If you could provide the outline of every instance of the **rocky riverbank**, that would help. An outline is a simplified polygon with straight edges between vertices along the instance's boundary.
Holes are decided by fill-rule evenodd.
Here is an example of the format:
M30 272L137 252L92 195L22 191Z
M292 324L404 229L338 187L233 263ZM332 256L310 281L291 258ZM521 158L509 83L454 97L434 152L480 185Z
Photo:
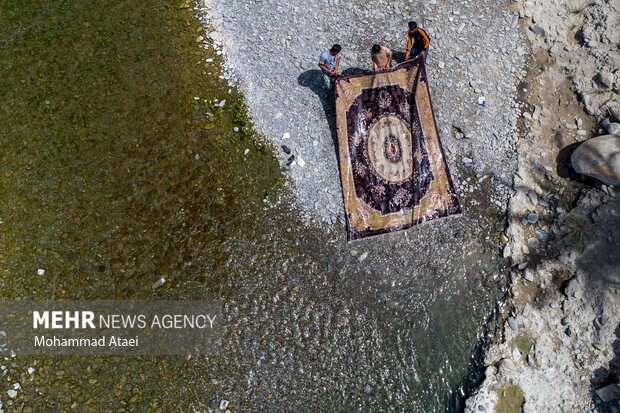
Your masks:
M610 1L581 2L535 1L505 3L460 1L394 2L367 3L358 1L327 0L318 2L234 1L205 0L204 8L198 11L209 33L207 37L225 57L226 72L222 76L243 91L257 128L277 147L280 164L287 169L296 204L308 222L315 225L342 225L343 210L338 175L333 114L328 91L323 88L316 62L318 54L337 41L344 46L341 68L350 72L369 67L368 50L373 43L380 42L395 50L403 50L406 21L416 19L432 38L428 63L435 111L446 153L466 209L465 235L456 231L465 251L476 238L495 245L512 264L508 305L500 305L503 330L485 354L486 379L467 403L467 411L547 411L573 411L613 405L613 387L604 387L614 381L614 331L618 323L618 280L613 278L617 264L617 194L612 187L586 184L571 169L568 161L576 143L617 129L618 57L617 40L618 10ZM400 244L428 251L441 245L421 228ZM507 215L508 229L499 221L491 225L503 233L495 239L475 226L494 213ZM428 276L424 267L410 265L412 278ZM383 255L394 249L380 243L374 246L374 254ZM478 96L486 96L486 106L477 105ZM437 231L449 231L447 226L438 222ZM452 247L444 244L443 251L449 254ZM367 266L368 275L379 269ZM531 62L526 73L524 62Z
M503 333L487 351L485 357L485 379L479 388L467 401L467 412L491 411L562 412L587 411L620 412L618 384L620 344L620 190L577 175L570 166L571 154L580 143L600 134L617 133L619 98L618 65L620 61L618 28L620 16L617 3L596 0L595 2L523 1L514 5L521 19L521 25L533 49L525 89L521 124L523 138L518 146L519 168L513 179L515 194L510 200L509 227L505 234L503 255L512 261L511 288L503 316Z
M326 0L314 2L294 1L284 3L271 0L233 1L206 0L200 13L205 25L212 31L209 36L224 55L227 72L223 76L239 86L245 96L257 129L274 143L282 166L288 169L297 199L297 204L309 221L331 223L344 218L335 143L336 138L335 121L330 93L324 86L317 64L319 54L336 42L343 45L341 70L346 73L372 68L368 54L373 43L381 43L395 50L395 61L403 60L408 20L416 19L432 38L427 64L434 107L441 136L461 194L474 193L485 179L493 180L491 200L505 210L511 173L516 167L516 128L519 111L515 102L518 79L525 76L523 64L527 49L517 24L519 15L490 1L444 1L438 0L411 2L396 1L376 2L371 8L365 1ZM480 95L486 96L486 106L477 105ZM280 149L283 145L291 149L292 154Z

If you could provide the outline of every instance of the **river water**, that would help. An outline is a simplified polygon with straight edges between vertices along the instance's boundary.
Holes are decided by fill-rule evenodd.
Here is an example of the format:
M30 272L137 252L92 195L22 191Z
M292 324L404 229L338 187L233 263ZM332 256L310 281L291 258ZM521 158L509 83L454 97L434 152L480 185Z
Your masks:
M466 216L371 240L346 245L343 225L327 230L307 226L290 206L292 196L270 145L253 131L241 96L220 77L220 57L198 39L204 32L187 1L32 1L4 0L0 7L0 300L49 299L223 299L226 327L221 350L206 357L12 357L4 351L0 398L5 409L24 411L202 411L228 400L231 411L409 411L441 412L454 407L454 393L472 365L472 354L496 303L503 265L496 257L498 214ZM21 384L16 397L9 398L6 390L14 383ZM167 283L154 290L151 285L163 276Z

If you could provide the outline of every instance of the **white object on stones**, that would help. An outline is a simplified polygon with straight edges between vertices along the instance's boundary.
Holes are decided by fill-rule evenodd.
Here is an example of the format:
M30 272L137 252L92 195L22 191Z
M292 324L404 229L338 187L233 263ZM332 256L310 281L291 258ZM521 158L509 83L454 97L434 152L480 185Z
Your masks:
M535 248L539 246L540 242L537 237L530 237L529 239L528 237L527 243L530 248Z
M503 250L503 256L504 258L508 258L511 254L511 250L509 245L506 245Z
M45 274L45 270L43 269L38 269L37 272L38 275L41 276Z
M248 154L250 150L246 148L244 152L244 155L247 155Z
M597 137L587 140L574 151L571 157L571 163L573 168L577 173L593 177L608 185L620 185L620 135L616 134L610 134Z
M199 160L200 159L200 155L198 154L195 155L195 160Z
M219 408L222 410L226 409L228 407L229 403L229 401L224 399L223 398L220 402Z
M531 190L529 191L528 191L527 195L533 205L536 206L538 203L538 198L536 193L532 190Z
M527 222L533 224L537 222L538 220L538 214L534 213L529 213L526 218Z
M284 132L282 139L288 139L290 137L290 133L286 132L285 134Z
M216 105L216 106L220 106L218 107L222 108L224 107L226 103L226 99L223 100Z
M160 279L155 282L152 286L153 289L155 289L163 285L166 281L164 277L161 277Z
M299 157L298 155L297 160L297 164L301 167L303 168L305 166L305 162L300 155Z
M534 281L534 279L532 271L528 268L526 269L525 270L523 276L527 281L532 282Z
M607 126L607 130L609 134L620 134L620 123L617 123L613 122L615 123L611 123Z
M364 252L357 257L357 258L359 262L363 262L367 257L368 256L368 252Z
M28 367L27 372L28 370L28 374L33 374L35 370L33 367Z
M8 390L7 393L8 395L11 399L16 397L17 393L18 392L12 389Z

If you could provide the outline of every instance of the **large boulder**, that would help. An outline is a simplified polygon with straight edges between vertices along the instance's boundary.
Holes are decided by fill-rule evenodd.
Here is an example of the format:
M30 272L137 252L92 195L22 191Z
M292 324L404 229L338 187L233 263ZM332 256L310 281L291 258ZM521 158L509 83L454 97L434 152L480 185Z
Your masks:
M577 173L593 177L608 185L620 185L620 135L616 134L609 134L590 139L578 147L573 153L571 157L571 162L572 166Z

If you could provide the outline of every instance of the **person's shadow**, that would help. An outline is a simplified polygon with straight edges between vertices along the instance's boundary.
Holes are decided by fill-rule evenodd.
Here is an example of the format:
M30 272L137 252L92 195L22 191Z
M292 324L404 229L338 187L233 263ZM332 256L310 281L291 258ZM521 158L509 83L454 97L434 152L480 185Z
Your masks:
M323 108L327 122L329 126L336 154L338 157L338 144L334 95L332 89L328 88L324 79L322 71L318 69L311 69L300 74L298 78L298 84L302 86L307 87L315 93L319 98Z
M405 61L405 53L401 51L392 50L393 54L392 59L393 65L396 65L401 63Z
M339 153L336 118L335 103L335 99L333 89L329 88L324 80L322 71L318 69L311 69L300 74L298 78L298 85L307 87L315 93L319 98L323 108L327 122L329 126L337 160L339 160ZM362 69L358 68L348 68L341 74L346 75L356 74L366 72Z

